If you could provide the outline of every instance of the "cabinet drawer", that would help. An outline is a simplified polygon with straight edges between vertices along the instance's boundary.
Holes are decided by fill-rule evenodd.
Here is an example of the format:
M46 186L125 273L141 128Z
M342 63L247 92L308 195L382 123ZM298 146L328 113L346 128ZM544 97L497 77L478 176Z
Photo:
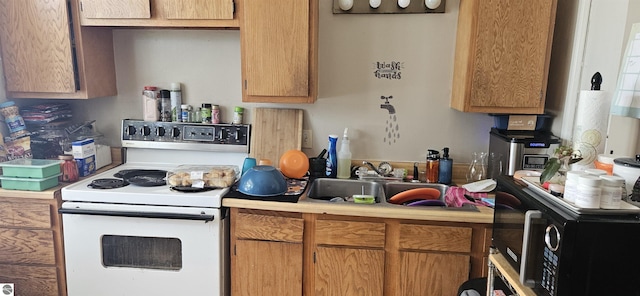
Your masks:
M234 5L232 0L164 0L164 13L167 19L187 19L196 20L233 19Z
M0 202L0 227L22 227L45 228L51 228L51 213L49 204L41 203L24 203L4 202Z
M316 223L316 243L320 245L333 245L354 246L371 247L384 248L385 242L385 223L347 221L327 220L318 220Z
M57 270L55 266L47 267L21 266L0 264L0 283L14 283L15 295L26 296L56 296L60 295L58 291L57 274Z
M466 252L471 252L472 229L467 227L459 227L439 226L423 225L401 224L400 229L399 247L403 249L428 250L437 251Z
M48 264L55 265L55 260L53 234L53 230L34 230L24 229L0 228L0 262L5 263L19 263L42 264Z
M90 19L147 19L151 17L151 11L150 0L80 0L82 17Z
M240 213L237 216L235 236L241 239L251 239L301 243L303 238L304 220L300 218L283 217L275 216Z

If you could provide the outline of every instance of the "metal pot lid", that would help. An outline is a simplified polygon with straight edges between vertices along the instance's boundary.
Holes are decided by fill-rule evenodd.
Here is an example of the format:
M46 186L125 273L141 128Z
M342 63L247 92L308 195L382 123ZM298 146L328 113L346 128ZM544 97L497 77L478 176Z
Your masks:
M614 164L623 166L627 167L636 168L640 169L640 154L639 154L634 157L636 158L618 158L614 159Z

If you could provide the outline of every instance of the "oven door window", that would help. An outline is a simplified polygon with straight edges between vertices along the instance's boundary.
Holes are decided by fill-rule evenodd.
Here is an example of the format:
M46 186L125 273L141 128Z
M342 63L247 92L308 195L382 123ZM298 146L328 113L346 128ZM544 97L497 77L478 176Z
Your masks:
M182 244L181 240L177 238L155 237L125 236L111 235L104 235L101 240L102 250L102 259L104 267L123 267L168 270L180 270L182 267Z

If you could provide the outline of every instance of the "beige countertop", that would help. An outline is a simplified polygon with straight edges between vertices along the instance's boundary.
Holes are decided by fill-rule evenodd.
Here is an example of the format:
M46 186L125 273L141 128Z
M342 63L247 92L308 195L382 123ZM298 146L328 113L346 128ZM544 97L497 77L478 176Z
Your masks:
M243 199L237 198L226 198L222 201L223 206L229 207L290 212L310 213L355 216L388 218L437 221L454 222L479 223L493 223L493 209L486 207L478 207L478 211L470 211L459 209L426 208L409 207L387 204L375 204L369 205L365 204L335 203L324 201L313 200L308 198L303 194L297 203Z

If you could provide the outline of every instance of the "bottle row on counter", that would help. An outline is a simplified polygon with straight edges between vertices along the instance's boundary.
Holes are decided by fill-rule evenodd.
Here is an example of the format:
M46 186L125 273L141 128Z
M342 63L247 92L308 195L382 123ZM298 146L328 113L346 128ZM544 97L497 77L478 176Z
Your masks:
M181 87L181 83L171 83L170 89L161 89L155 86L145 86L142 93L143 103L143 120L148 121L179 122L204 123L212 123L216 124L221 122L220 108L218 105L209 103L202 103L201 107L193 107L188 104L183 104ZM243 124L243 118L244 108L235 106L232 124Z

